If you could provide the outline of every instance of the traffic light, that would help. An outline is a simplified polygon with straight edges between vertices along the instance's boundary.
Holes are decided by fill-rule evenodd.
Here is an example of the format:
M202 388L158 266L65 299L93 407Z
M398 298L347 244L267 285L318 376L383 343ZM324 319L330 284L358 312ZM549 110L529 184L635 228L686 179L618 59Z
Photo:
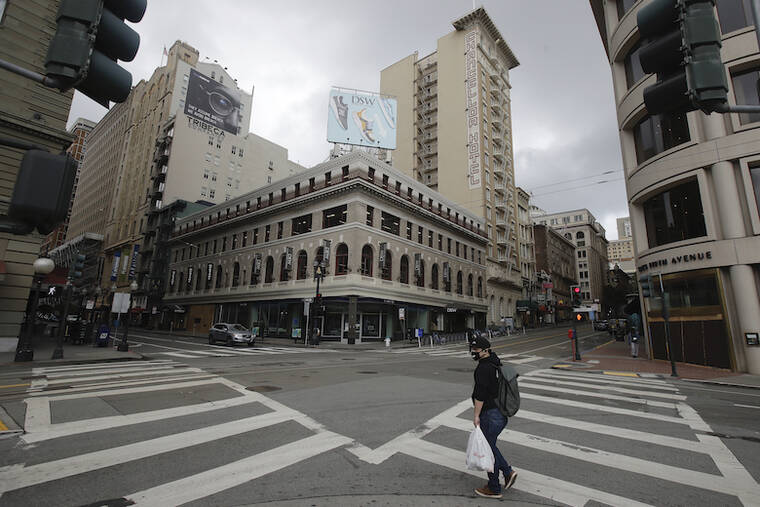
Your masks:
M708 114L727 102L727 83L720 55L721 40L720 32L714 13L714 0L655 0L640 9L637 15L637 24L641 39L646 41L638 55L643 72L657 74L657 82L645 88L643 95L647 110L651 115L674 112L685 112L701 109Z
M72 274L72 278L77 279L81 278L83 275L83 271L85 267L86 255L82 254L76 254L73 265Z
M570 286L571 292L571 298L572 304L575 308L576 307L580 306L581 302L581 290L579 285L572 285Z
M36 228L42 234L47 234L65 219L68 211L77 165L76 160L68 154L57 155L38 149L27 150L22 159L8 212L9 218L25 223Z
M56 18L57 28L49 46L45 61L46 76L56 79L60 84L58 88L63 91L75 88L105 107L109 107L109 101L122 102L128 97L132 84L132 75L117 64L117 60L130 61L136 56L140 41L139 35L124 23L125 19L138 23L143 17L148 0L61 0Z
M639 277L639 284L642 296L646 298L652 297L652 279L650 275L643 275Z

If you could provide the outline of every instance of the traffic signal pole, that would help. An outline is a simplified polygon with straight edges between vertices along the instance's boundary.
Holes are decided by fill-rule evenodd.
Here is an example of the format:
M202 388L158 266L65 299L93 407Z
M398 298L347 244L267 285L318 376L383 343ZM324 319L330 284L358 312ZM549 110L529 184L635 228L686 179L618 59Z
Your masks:
M662 296L662 313L664 321L665 334L668 351L668 355L670 359L671 367L671 377L677 377L676 367L674 358L671 337L669 327L669 313L670 307L669 294L664 291L664 286L661 273L658 274Z

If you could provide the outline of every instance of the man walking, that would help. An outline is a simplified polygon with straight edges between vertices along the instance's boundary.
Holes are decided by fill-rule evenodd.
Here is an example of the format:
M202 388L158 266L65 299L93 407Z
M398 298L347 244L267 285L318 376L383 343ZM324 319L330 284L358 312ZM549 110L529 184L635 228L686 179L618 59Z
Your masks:
M472 397L474 408L474 426L480 426L493 452L495 460L493 472L488 473L488 484L480 488L474 489L476 494L483 497L497 499L502 497L499 479L499 471L503 473L505 482L504 489L509 489L515 482L517 475L496 446L497 438L506 426L508 421L495 404L494 398L498 395L498 371L502 363L496 354L492 352L490 342L483 336L472 337L469 344L473 360L479 361L474 373L475 382Z

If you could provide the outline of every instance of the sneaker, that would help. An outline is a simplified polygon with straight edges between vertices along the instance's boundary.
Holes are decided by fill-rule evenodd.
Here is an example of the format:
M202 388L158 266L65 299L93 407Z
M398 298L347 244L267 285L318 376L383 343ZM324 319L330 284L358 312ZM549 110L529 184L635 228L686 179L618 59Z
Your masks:
M331 102L331 108L336 118L340 125L344 130L348 130L348 107L343 100L343 96L337 95L339 96L333 96Z
M480 488L476 488L475 491L476 494L482 497L498 499L502 498L502 493L495 493L489 489L487 485Z
M508 477L505 474L505 484L504 488L505 490L511 488L515 482L517 475L518 475L516 471L512 470Z
M367 118L365 118L366 108L354 113L354 118L355 122L361 133L364 138L371 143L375 143L377 141L374 137L374 122Z

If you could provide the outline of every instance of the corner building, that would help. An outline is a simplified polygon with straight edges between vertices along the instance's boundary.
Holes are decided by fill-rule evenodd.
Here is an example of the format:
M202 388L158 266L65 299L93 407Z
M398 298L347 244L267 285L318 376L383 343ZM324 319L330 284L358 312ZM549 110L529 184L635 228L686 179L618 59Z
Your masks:
M405 329L421 328L424 332L461 331L469 327L484 327L487 308L485 289L487 239L480 218L384 163L358 151L313 167L302 173L175 221L165 303L181 307L184 313L175 313L175 327L206 332L213 322L235 322L258 329L258 335L287 337L302 336L306 329L305 300L315 297L314 260L325 261L327 273L320 286L325 311L314 319L325 340L402 338Z
M381 70L381 93L396 96L398 103L397 148L391 152L392 164L483 219L489 243L487 247L487 295L489 303L488 325L500 323L503 317L516 316L516 304L523 290L519 254L516 193L514 178L509 71L520 64L485 9L479 8L452 22L454 31L438 39L436 51L421 58L416 52Z
M760 212L760 114L705 114L699 111L675 114L649 115L643 102L643 88L655 82L655 76L644 76L638 57L640 42L635 15L649 0L590 1L612 72L637 272L654 276L655 295L660 295L659 274L670 299L670 333L674 360L725 368L743 372L760 373L760 348L753 337L760 333ZM756 83L760 74L760 54L748 2L717 0L716 11L722 34L721 54L729 87L729 104L760 104ZM646 316L646 331L653 358L667 359L661 298L641 300Z

